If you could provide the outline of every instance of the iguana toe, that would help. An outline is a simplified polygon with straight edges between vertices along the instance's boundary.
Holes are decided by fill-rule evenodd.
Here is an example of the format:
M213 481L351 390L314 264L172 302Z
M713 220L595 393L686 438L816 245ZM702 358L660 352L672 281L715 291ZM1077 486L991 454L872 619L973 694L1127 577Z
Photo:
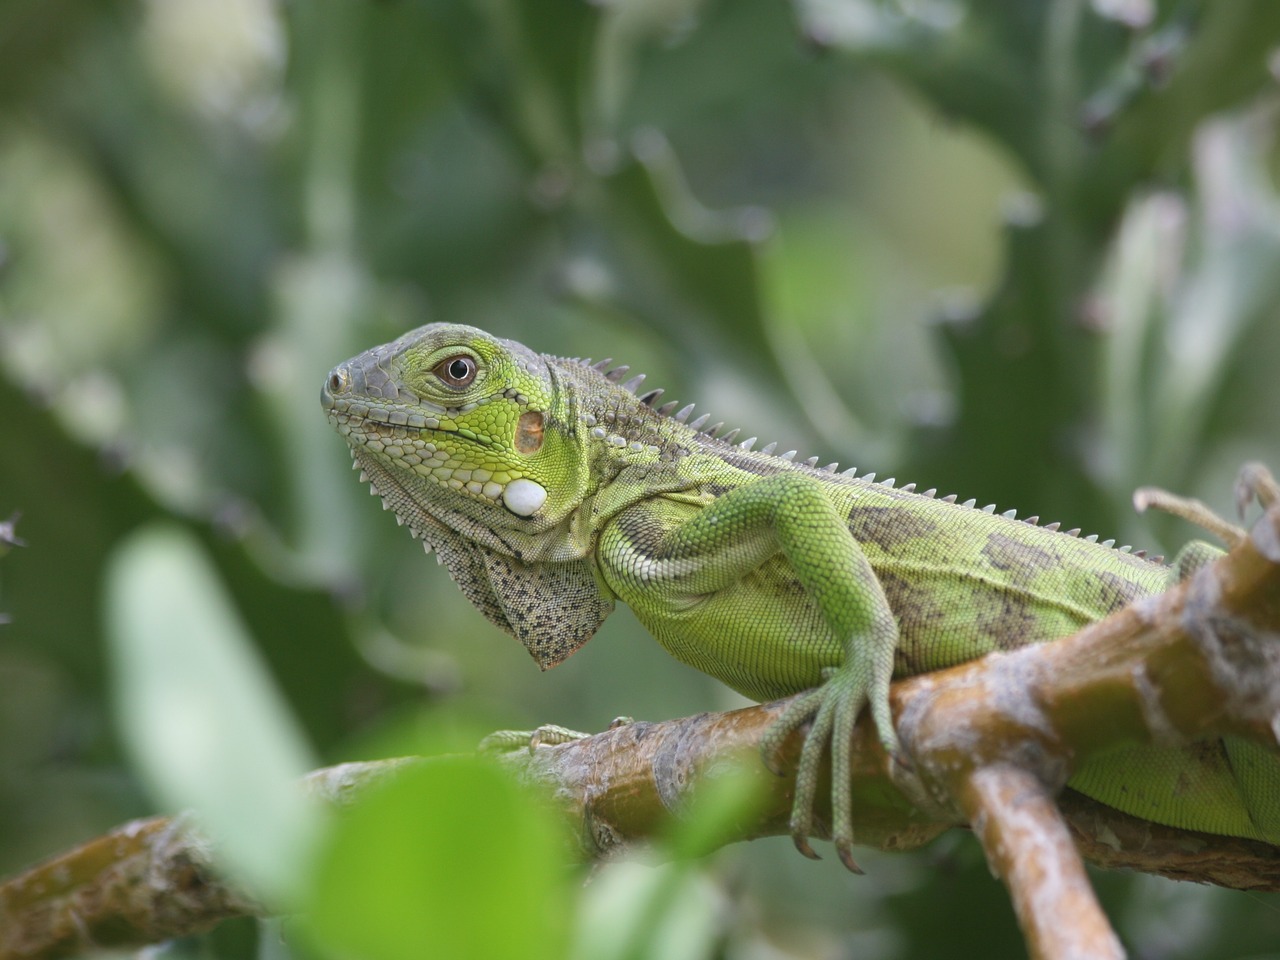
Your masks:
M852 775L853 770L852 739L858 716L866 698L859 680L846 674L838 677L831 684L833 688L830 699L834 704L834 716L831 740L832 770L832 838L842 863L853 872L859 874L863 872L853 860L851 849L854 837L853 828Z
M814 850L808 841L807 837L794 833L792 835L793 844L799 853L812 860L822 860L821 856Z
M798 849L807 856L817 858L810 848L807 853L808 838L811 834L822 756L830 739L834 717L834 713L824 685L820 690L814 718L810 729L805 738L796 772L792 811L789 827L792 837Z
M761 751L763 763L769 771L778 776L784 776L786 772L780 756L783 747L789 737L812 718L816 712L822 697L821 688L809 692L792 701L777 720L772 723L766 731L761 741Z

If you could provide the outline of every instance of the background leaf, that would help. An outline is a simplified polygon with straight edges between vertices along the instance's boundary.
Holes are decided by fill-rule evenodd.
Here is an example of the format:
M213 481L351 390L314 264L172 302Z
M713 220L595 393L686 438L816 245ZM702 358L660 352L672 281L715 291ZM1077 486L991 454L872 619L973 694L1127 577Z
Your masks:
M200 829L207 832L228 869L268 902L288 902L298 894L299 864L305 864L318 827L319 812L303 794L299 778L317 763L275 687L197 541L181 528L155 526L134 532L117 550L106 571L107 622L112 645L118 719L139 768L162 808L176 813L193 810Z

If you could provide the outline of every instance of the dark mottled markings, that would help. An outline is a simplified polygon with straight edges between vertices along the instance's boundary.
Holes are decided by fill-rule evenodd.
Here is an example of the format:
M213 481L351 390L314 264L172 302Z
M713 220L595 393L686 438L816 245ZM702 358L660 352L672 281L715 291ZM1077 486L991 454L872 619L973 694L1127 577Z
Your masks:
M1109 612L1122 608L1147 592L1141 586L1113 573L1103 571L1092 573L1099 590L1099 602L1102 609Z
M856 506L851 510L848 520L849 529L858 543L871 543L890 553L912 540L933 537L938 529L938 523L913 511L905 510L901 507Z
M442 560L451 577L464 595L489 621L512 635L514 631L499 600L493 593L486 575L480 550L446 531L438 534L433 533L426 536L436 553Z
M523 562L524 558L524 554L522 550L515 541L515 537L510 535L503 531L493 530L492 535L511 555L515 560Z
M914 581L887 570L877 569L877 576L899 626L900 638L895 657L895 668L899 675L912 675L941 668L969 660L984 649L1009 650L1069 633L1069 621L1059 621L1056 629L1028 599L1026 592L1015 586L997 586L990 583L963 588L957 579L940 576Z
M989 591L975 595L975 628L978 635L986 638L999 650L1010 650L1049 638L1044 636L1044 626L1040 618L1021 594L1002 589Z
M443 561L450 575L466 597L489 621L518 639L545 670L563 660L589 639L612 608L612 601L600 596L590 567L583 562L531 564L481 548L445 528L428 527L424 534Z
M948 617L946 610L940 602L937 593L926 584L914 583L896 574L886 571L877 571L877 577L899 626L900 642L895 652L895 672L901 675L914 675L930 669L927 660L930 654L928 646L931 639L939 635Z
M1061 569L1062 559L1056 552L1040 546L1032 545L1001 533L991 533L980 552L994 568L1010 574L1012 583L1026 583L1042 574Z
M544 564L526 565L512 559L487 552L484 557L490 585L503 608L516 636L541 664L549 666L561 661L585 642L608 613L611 606L599 596L591 576L582 576L574 564Z

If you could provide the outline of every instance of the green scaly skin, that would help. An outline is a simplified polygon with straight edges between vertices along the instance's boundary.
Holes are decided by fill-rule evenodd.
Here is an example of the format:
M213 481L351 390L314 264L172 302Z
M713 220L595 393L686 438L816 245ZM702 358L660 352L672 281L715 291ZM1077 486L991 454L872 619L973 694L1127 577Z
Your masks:
M900 753L888 701L889 681L1071 633L1138 598L1161 592L1180 574L1217 554L1197 543L1172 567L1044 526L881 481L844 474L730 442L671 404L655 409L655 393L637 397L638 379L622 384L625 369L548 356L470 327L433 323L356 357L331 371L321 395L329 420L350 445L361 475L446 567L466 596L486 617L518 638L544 670L559 663L589 639L620 598L673 656L759 701L810 691L791 705L765 738L766 762L791 733L810 722L799 764L791 830L798 847L807 854L821 753L833 748L833 841L851 869L850 734L861 709L868 706L886 752ZM1135 816L1182 828L1280 843L1280 758L1247 743L1228 739L1186 748L1122 748L1079 769L1069 784L1089 796Z

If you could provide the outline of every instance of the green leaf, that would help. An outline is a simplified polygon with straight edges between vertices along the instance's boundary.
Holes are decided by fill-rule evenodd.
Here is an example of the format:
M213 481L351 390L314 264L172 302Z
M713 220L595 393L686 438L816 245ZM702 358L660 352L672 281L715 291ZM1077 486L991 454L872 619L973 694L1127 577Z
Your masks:
M755 820L767 794L766 776L753 752L737 760L724 762L717 768L703 771L703 779L665 838L666 853L673 861L655 869L634 864L612 865L597 876L584 899L575 958L634 960L696 960L717 955L724 920L718 910L719 893L715 883L700 869L697 858L705 857L743 835L744 826Z
M193 809L228 870L270 901L289 900L317 826L318 811L302 792L298 778L314 764L305 740L271 680L214 569L194 536L179 526L155 524L127 537L108 562L106 588L108 634L114 666L116 712L124 738L158 803L170 811Z
M450 758L414 767L360 801L337 825L313 872L315 886L303 921L317 940L337 954L371 960L415 960L427 956L464 960L471 958L518 957L527 960L565 956L570 898L567 882L568 850L545 809L493 763L473 758Z
M668 863L655 867L628 860L602 866L584 892L583 903L572 960L708 960L723 955L726 923L725 896L712 875L683 863Z

